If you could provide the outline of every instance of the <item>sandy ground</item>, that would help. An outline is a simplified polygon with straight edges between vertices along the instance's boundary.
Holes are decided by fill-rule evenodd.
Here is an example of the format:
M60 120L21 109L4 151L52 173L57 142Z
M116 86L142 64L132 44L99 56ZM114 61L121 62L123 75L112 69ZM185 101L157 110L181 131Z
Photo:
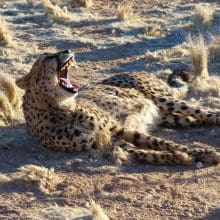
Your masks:
M117 167L106 155L102 158L97 158L90 154L65 154L51 152L39 145L27 133L22 113L17 113L17 123L12 127L0 127L0 219L91 219L84 209L78 209L78 207L86 208L88 202L92 199L101 205L110 219L145 219L220 219L220 166L210 167L201 164L200 170L197 166L185 167L158 166L135 164L130 164ZM13 45L5 47L0 45L0 68L2 73L8 73L16 79L27 73L39 53L69 48L74 51L78 65L78 69L72 68L72 79L82 84L101 79L110 75L120 73L142 71L165 75L178 66L190 67L190 56L181 56L177 53L166 59L160 54L171 52L185 44L188 34L196 34L189 28L191 15L195 5L200 3L214 9L214 20L203 34L206 40L209 41L210 34L220 35L220 8L219 1L179 0L175 1L159 0L161 1L134 0L134 9L141 19L130 22L120 22L117 18L116 6L119 1L101 0L95 0L92 9L69 9L75 18L70 23L61 23L52 21L45 13L39 1L32 1L34 5L30 5L24 0L5 0L0 2L1 17L4 18L13 37ZM204 127L184 130L175 130L158 128L155 134L180 143L190 144L194 142L199 142L220 148L220 127ZM49 168L54 167L56 175L60 180L52 189L46 192L40 188L36 182L24 181L10 181L6 179L18 175L19 167L32 164ZM207 93L194 93L199 103L220 110L220 96ZM210 61L209 66L211 75L220 75L219 62ZM156 25L160 27L158 36L147 36L148 27ZM145 59L148 51L155 52L157 57L154 61ZM187 98L192 102L195 102L190 92Z

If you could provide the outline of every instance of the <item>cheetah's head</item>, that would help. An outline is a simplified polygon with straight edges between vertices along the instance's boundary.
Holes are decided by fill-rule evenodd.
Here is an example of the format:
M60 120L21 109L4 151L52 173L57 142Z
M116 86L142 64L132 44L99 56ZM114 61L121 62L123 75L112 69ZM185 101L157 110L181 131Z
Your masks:
M25 90L31 89L35 89L39 92L45 97L51 98L51 101L60 102L64 101L66 99L75 97L80 87L78 84L73 84L68 78L68 71L70 66L74 64L75 60L74 58L74 54L68 50L64 50L66 51L61 51L57 53L46 53L40 56L33 65L29 73L25 76L17 80L17 85L21 88Z

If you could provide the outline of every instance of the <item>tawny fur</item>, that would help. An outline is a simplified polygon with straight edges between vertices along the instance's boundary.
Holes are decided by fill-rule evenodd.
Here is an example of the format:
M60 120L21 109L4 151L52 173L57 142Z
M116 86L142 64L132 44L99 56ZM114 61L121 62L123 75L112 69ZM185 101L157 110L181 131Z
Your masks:
M29 132L43 145L51 150L69 152L84 151L88 151L96 149L109 150L112 146L112 140L123 140L130 143L134 146L131 150L118 145L139 161L146 163L159 164L183 164L188 165L192 163L195 158L189 147L156 137L149 133L149 128L158 122L164 126L169 127L188 127L192 125L197 125L209 124L220 125L220 116L219 112L210 112L203 108L199 108L189 104L185 101L178 99L173 95L173 90L165 83L155 76L147 73L119 74L97 83L93 83L82 88L74 94L63 89L58 83L59 67L57 59L61 64L65 57L73 57L66 51L53 54L49 54L41 55L34 64L29 74L18 80L17 83L21 88L25 89L25 93L23 103L23 109ZM220 155L213 149L211 154L208 154L206 162L215 164L220 162ZM196 156L197 159L205 152L202 148ZM160 120L157 119L160 114Z

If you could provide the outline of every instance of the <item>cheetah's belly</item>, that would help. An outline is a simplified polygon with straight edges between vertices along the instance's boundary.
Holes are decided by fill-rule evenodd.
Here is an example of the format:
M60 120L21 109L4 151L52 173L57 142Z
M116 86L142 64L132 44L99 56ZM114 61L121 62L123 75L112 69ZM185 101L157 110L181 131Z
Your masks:
M158 123L159 115L159 111L155 104L150 100L146 99L142 97L139 98L123 97L117 95L112 91L108 91L108 93L99 91L99 93L97 94L89 92L85 92L80 94L79 99L83 98L89 100L93 102L98 106L108 112L123 125L127 128L132 130L136 130L140 132L144 133L155 127Z

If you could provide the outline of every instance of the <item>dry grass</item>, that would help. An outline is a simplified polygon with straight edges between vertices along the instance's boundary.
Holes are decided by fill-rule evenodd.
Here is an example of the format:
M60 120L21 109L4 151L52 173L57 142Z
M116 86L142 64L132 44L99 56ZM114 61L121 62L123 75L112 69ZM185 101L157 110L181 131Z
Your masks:
M51 193L50 192L50 191L55 190L57 183L58 185L61 181L61 180L55 173L53 168L49 169L46 168L41 166L31 165L26 165L19 168L19 172L17 174L13 179L14 180L24 181L33 183L37 184L37 185L41 191L47 194Z
M12 43L12 37L9 31L5 21L2 19L0 19L1 24L0 27L0 44L4 45L8 45Z
M41 220L45 220L43 219L51 220L72 219L84 219L103 220L109 220L109 219L100 206L101 205L96 204L93 200L89 202L91 203L87 203L87 208L83 208L77 207L73 208L69 206L58 206L55 202L55 204L48 207L40 210L36 210L36 212L31 213L31 215L26 219Z
M9 75L5 74L0 74L0 124L1 126L10 124L11 123L14 116L14 112L20 107L20 97L18 89L14 81Z
M210 25L213 19L213 10L209 7L205 7L201 5L196 5L195 9L192 16L192 24L193 28L195 28L201 31L209 25Z
M147 63L148 62L156 62L161 60L161 58L158 54L157 52L153 52L147 51L145 55Z
M118 11L118 18L122 21L128 21L133 20L138 18L138 15L136 14L134 14L133 7L133 3L129 1L127 2L123 2L118 4L117 13Z
M20 99L18 89L16 85L14 80L7 74L0 74L0 91L4 93L13 107L19 107L20 101Z
M1 173L0 174L0 185L3 184L7 183L11 181L10 177L7 176Z
M73 18L71 14L67 11L67 8L65 8L63 9L56 5L54 5L49 1L51 0L43 0L43 6L45 11L49 16L52 20L63 23L70 22Z
M199 78L194 81L191 86L191 90L194 90L192 91L203 93L207 95L218 96L216 97L220 96L220 77L216 76L211 76L207 79L199 79Z
M48 207L40 210L35 213L33 213L29 216L28 216L27 220L46 220L44 219L51 220L63 220L84 219L91 219L91 216L89 210L85 208L74 208L67 206L62 206L64 207L59 206L55 203L54 205L51 205Z
M160 26L155 23L155 24L150 26L146 28L145 35L150 36L157 37L155 36L160 36L161 35L160 30Z
M190 46L190 51L192 62L193 68L193 72L196 78L201 78L199 79L206 78L209 76L208 69L208 50L206 45L205 44L203 37L201 35L196 39L193 40L190 36L188 39Z
M91 8L93 4L93 0L72 0L68 3L73 7L80 7Z
M108 216L105 214L100 205L95 203L95 201L91 200L89 206L89 208L93 217L92 219L95 220L109 220Z
M34 4L35 3L31 0L26 0L27 4L30 4L28 5L33 6Z

